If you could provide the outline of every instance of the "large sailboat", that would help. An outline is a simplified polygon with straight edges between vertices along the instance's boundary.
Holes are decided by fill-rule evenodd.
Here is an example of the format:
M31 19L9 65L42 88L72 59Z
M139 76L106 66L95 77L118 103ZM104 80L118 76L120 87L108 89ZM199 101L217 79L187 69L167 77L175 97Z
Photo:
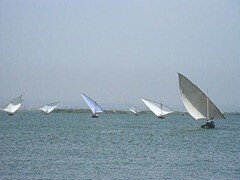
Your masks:
M24 101L23 96L24 95L21 95L11 101L3 108L2 109L2 110L7 112L9 116L10 115L13 115L20 107L22 102Z
M136 107L130 104L126 103L126 104L131 112L132 112L137 116L139 116L139 113L142 111L140 110Z
M221 119L225 119L225 117L215 105L209 98L206 94L205 94L194 84L188 79L184 76L182 74L178 73L179 81L180 92L182 99L182 101L186 109L193 118L198 119L207 119L207 123L201 126L203 128L213 128L215 127L214 123L212 119L214 118Z
M144 103L158 118L163 119L164 119L166 115L174 112L174 110L161 103L156 102L151 100L146 100L148 99L141 98L141 99Z
M98 118L99 115L98 114L103 112L102 108L93 100L89 97L84 94L81 94L82 97L91 110L93 114L92 115L93 118Z
M57 107L60 102L53 102L55 103L51 103L43 106L38 109L42 110L45 114L49 114L51 112Z

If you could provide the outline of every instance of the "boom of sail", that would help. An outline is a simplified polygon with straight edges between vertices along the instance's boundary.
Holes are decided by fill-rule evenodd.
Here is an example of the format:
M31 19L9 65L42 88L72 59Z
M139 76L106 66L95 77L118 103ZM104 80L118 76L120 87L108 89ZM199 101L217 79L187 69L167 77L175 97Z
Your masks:
M186 109L193 118L197 119L208 118L206 119L217 118L225 118L224 116L211 100L194 84L188 79L184 76L182 74L178 73L179 81L180 92L182 99L184 105Z
M48 114L54 110L58 105L60 102L54 102L56 103L51 103L43 106L38 109L42 110L44 113Z
M167 114L174 112L174 110L166 106L161 103L156 102L151 100L146 100L148 99L141 98L141 99L144 103L156 116L160 118L164 118Z
M11 101L3 108L1 109L4 111L5 111L10 115L12 115L20 108L21 104L24 100L22 97L24 96L22 95L19 96Z
M89 97L84 94L81 94L82 97L91 110L93 114L93 117L97 116L98 113L102 113L103 111L101 107L93 100Z

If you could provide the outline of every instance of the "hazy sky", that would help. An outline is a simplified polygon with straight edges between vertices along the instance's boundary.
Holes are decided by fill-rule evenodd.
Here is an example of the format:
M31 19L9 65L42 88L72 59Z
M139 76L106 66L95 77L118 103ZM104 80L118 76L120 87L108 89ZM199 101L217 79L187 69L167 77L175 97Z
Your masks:
M137 105L142 104L139 98L143 97L161 102L174 107L182 106L179 90L177 72L184 74L204 92L208 89L210 98L222 111L231 110L240 110L240 0L234 0L131 0L108 1L94 0L89 1L71 0L62 1L58 0L0 0L0 80L1 84L0 95L1 105L24 92L25 105L38 105L42 103L49 103L55 101L61 101L62 106L71 105L86 106L79 93L85 93L105 106L112 104L119 104L123 106L125 102Z

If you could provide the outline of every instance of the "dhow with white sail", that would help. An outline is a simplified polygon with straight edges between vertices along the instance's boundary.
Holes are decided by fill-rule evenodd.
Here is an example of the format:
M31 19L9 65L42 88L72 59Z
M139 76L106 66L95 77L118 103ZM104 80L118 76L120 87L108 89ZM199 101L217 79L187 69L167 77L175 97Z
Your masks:
M158 118L163 119L164 119L166 115L174 112L174 110L166 106L161 103L159 103L155 101L149 100L142 98L141 99L144 103Z
M89 97L84 94L81 94L82 97L91 110L93 114L92 115L93 118L98 118L99 115L98 114L103 112L103 109L93 100Z
M201 126L203 128L213 128L215 127L214 123L212 119L214 118L221 119L225 119L224 115L221 112L216 106L209 98L206 94L205 94L194 84L187 78L181 74L179 73L178 72L179 82L180 92L183 104L190 115L197 120L198 119L207 119L207 123Z
M126 103L126 104L131 112L132 112L137 116L139 116L139 113L142 111L140 110L136 107L130 104Z
M11 101L3 108L1 109L4 111L8 113L8 115L13 115L20 107L22 102L24 101L23 96L24 95L21 95Z
M53 102L55 103L51 103L43 106L38 109L42 110L45 114L49 114L51 112L57 107L60 102Z

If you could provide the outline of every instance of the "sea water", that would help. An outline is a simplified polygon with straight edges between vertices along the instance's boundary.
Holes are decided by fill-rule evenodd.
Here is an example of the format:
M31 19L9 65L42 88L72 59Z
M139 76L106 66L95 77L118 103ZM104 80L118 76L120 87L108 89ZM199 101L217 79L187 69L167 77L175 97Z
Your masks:
M149 113L138 116L129 113L125 114L101 114L98 119L91 118L91 114L85 113L53 113L45 115L37 111L18 111L14 116L8 116L5 112L0 112L0 179L207 179L240 179L240 115L226 114L226 120L215 120L216 129L205 129L199 128L205 121L196 121L188 115L175 114L167 116L164 120L156 118L153 114Z

